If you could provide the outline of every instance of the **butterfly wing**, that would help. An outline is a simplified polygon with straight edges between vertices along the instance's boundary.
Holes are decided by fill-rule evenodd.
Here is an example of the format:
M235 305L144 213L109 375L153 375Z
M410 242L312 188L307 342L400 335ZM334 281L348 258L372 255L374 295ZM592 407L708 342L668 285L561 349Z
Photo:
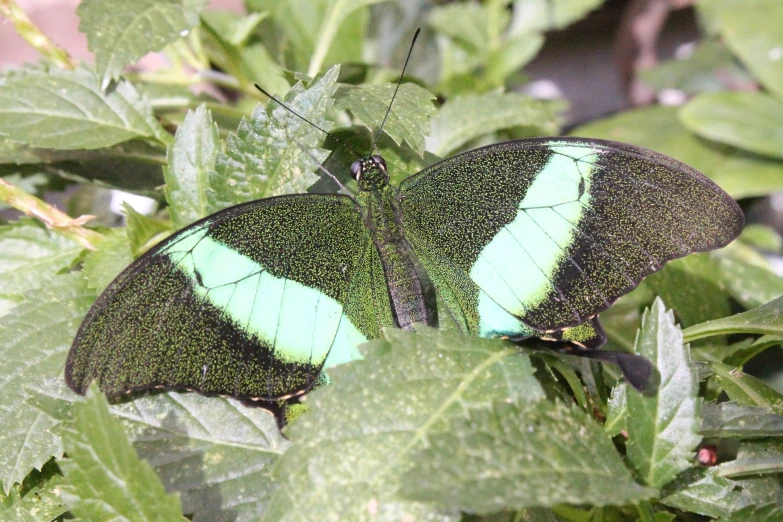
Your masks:
M577 138L515 140L470 151L444 160L403 181L400 188L403 226L407 237L456 321L464 331L483 336L524 334L525 330L554 331L581 324L606 308L666 262L688 254L723 247L740 233L745 218L736 203L707 177L678 161L642 148L612 142Z
M306 391L322 377L322 367L358 358L355 343L381 336L380 328L392 322L382 265L357 208L348 197L303 194L260 200L227 209L185 228L134 262L104 291L85 318L72 345L66 368L66 381L76 392L83 392L93 379L98 379L103 390L110 395L154 387L195 390L204 393L273 400Z

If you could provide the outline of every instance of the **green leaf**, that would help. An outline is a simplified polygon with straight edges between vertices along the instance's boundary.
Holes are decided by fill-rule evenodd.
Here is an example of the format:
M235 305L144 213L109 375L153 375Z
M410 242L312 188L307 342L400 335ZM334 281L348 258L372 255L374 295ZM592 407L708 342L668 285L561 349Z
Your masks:
M783 416L772 414L766 408L753 406L746 406L732 402L717 403L709 402L703 405L701 413L702 417L702 423L699 433L706 438L737 438L744 439L768 437L783 437Z
M459 519L453 511L439 512L429 505L403 500L397 495L405 474L415 463L415 455L435 433L448 429L450 419L473 407L489 407L496 400L518 403L534 402L543 399L543 391L533 376L529 359L514 346L498 340L487 340L424 328L414 333L393 329L385 331L389 342L370 343L366 359L330 369L333 383L308 395L306 403L312 410L297 419L287 432L294 443L277 463L274 474L281 486L275 493L265 521L356 520L390 521L403 519L452 521Z
M213 190L208 193L209 213L243 202L281 194L303 192L319 178L313 173L317 162L323 162L327 152L319 148L326 135L271 101L266 108L259 106L250 120L243 120L235 134L228 138L225 154L218 153L216 164L216 172L210 174L210 185ZM306 89L300 83L290 89L283 102L298 114L323 129L328 130L330 123L324 118L332 103L332 96L340 68L336 66Z
M709 367L712 369L719 384L731 400L741 405L748 406L760 406L777 415L783 415L783 395L782 395L759 379L726 365L718 363L709 363Z
M22 484L13 486L8 496L0 495L0 520L18 522L34 522L49 521L57 518L66 511L58 494L59 489L64 481L54 460L50 460L40 471L34 471L27 476Z
M449 156L466 144L484 135L513 127L532 128L532 134L553 135L559 132L558 104L546 101L535 100L527 96L514 93L505 93L489 92L484 94L472 94L456 97L446 102L433 120L431 136L428 140L428 150L441 157Z
M511 31L516 32L521 32L533 30L542 31L553 29L562 29L585 16L591 11L601 6L604 0L515 0L513 4L514 8Z
M613 436L619 435L623 431L627 431L628 410L627 403L627 396L628 392L626 384L619 384L612 387L611 395L608 404L607 418L604 426L604 430L608 435Z
M123 213L126 215L127 233L130 243L132 253L134 258L139 256L170 235L173 230L173 225L171 221L158 219L136 212L127 202L123 204Z
M783 278L767 269L752 265L737 259L731 255L719 255L710 253L696 255L702 259L703 275L713 280L731 296L744 306L748 308L757 307L772 300L777 297L783 295Z
M779 253L783 252L783 237L773 228L767 225L757 224L747 224L743 229L739 238L742 241L756 247L756 248L770 252Z
M119 422L110 415L107 400L101 393L97 384L93 383L87 391L86 401L74 405L73 422L59 429L68 458L59 462L67 482L62 488L62 498L73 514L88 520L100 520L169 521L181 519L181 509L178 497L167 495L159 478L147 463L139 459L129 442Z
M751 504L752 500L749 494L741 489L738 483L729 479L719 476L716 472L716 467L710 468L692 468L686 471L665 487L661 496L661 503L685 511L692 512L712 517L727 517L733 512Z
M671 59L652 68L640 72L640 76L645 83L657 91L668 89L676 89L691 94L720 91L739 85L751 85L755 82L748 72L740 65L729 50L719 39L711 38L701 41L691 55L683 59Z
M201 12L201 18L205 25L216 35L226 43L232 46L239 47L244 46L260 22L269 16L270 12L256 12L243 16L230 11L209 9Z
M414 458L415 466L404 476L402 493L412 499L457 507L464 511L489 513L501 510L562 504L623 505L654 496L656 491L637 485L610 441L595 421L579 408L567 406L559 402L540 401L531 405L522 406L503 402L495 403L492 409L469 410L465 418L453 417L447 431L430 436L427 448L418 452Z
M101 89L106 89L111 81L120 77L123 67L132 64L150 52L159 50L185 35L199 23L199 12L207 2L206 0L136 0L129 2L122 0L84 0L77 9L77 13L81 20L79 30L87 35L88 47L95 54L97 71L101 77Z
M6 495L14 483L20 483L32 469L40 469L52 456L61 457L62 449L59 439L48 431L55 423L51 418L34 408L24 404L23 386L36 382L45 377L52 377L60 374L77 327L94 299L94 293L88 289L80 273L52 277L39 289L28 294L25 301L17 306L13 314L0 319L0 427L0 475Z
M768 24L769 20L783 20L783 4L775 0L753 0L740 2L716 0L711 7L716 15L719 31L728 46L753 73L767 89L779 95L783 94L783 61L780 54L783 47L783 30L779 24Z
M778 131L783 125L783 102L764 94L756 92L738 92L726 91L699 95L682 108L679 114L681 122L690 130L705 138L778 159L783 159L783 138Z
M635 346L635 353L651 360L660 373L660 383L656 395L648 397L636 392L627 392L627 421L628 441L626 445L628 461L639 474L645 484L659 488L671 480L681 471L690 467L694 450L702 438L697 434L699 401L697 377L690 367L689 349L683 342L682 332L675 322L672 311L666 311L663 301L657 297L651 308L645 312Z
M110 406L111 415L119 420L139 456L149 462L169 492L180 494L184 513L194 514L194 521L228 520L236 522L257 521L275 487L271 478L272 463L288 448L288 441L280 434L275 418L265 410L246 406L235 400L203 396L192 393L167 392L136 395L133 401L120 401ZM84 399L70 391L61 379L47 379L42 383L27 388L29 403L58 421L70 421L73 404Z
M97 246L97 250L89 253L84 260L82 274L88 282L88 287L99 292L103 291L115 277L133 261L133 250L125 228L113 229L104 234L104 238Z
M429 91L413 83L406 83L401 85L382 130L399 146L405 139L418 154L423 154L425 145L425 136L430 135L430 118L436 111L432 103L435 98ZM348 110L371 129L377 128L382 122L391 102L396 84L365 85L359 86L340 84L335 94L335 108L339 110Z
M207 193L210 189L209 173L215 169L216 158L222 147L217 125L213 123L211 112L202 104L193 111L189 111L183 123L178 127L174 142L169 148L167 154L168 165L164 170L166 185L165 192L169 207L169 212L177 229L181 228L209 214L209 208Z
M779 297L771 301L746 312L737 314L724 318L710 321L686 328L683 332L685 340L688 342L707 337L732 333L770 334L775 335L783 335L783 297Z
M25 218L11 224L0 226L0 315L3 315L23 300L23 296L29 291L39 288L42 283L62 270L67 269L82 250L80 246L59 234L46 229L38 222Z
M754 506L748 506L738 511L734 512L731 516L726 518L726 522L778 522L783 519L783 508L778 504L768 504L760 507Z
M36 147L56 149L93 149L110 146L125 141L138 138L155 138L164 143L170 141L169 136L156 120L149 105L136 91L130 83L123 81L108 93L103 92L98 86L98 79L93 71L85 68L72 71L53 69L47 72L36 72L6 81L5 85L0 85L0 136Z
M719 465L717 471L718 476L731 478L753 476L768 473L778 473L783 472L783 439L775 439L771 438L751 441L745 441L741 443L736 459Z
M646 108L630 110L609 118L590 123L573 130L572 135L606 139L624 142L648 148L675 158L703 172L736 199L769 194L783 189L783 162L748 153L733 147L715 144L699 138L685 128L677 119L678 107L651 106Z

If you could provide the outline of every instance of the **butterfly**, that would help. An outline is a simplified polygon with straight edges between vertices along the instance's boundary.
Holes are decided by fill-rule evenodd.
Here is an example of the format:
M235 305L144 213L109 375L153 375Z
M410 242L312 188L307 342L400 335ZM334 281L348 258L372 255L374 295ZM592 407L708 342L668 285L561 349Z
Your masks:
M561 137L517 140L490 145L449 157L392 186L383 156L363 155L349 167L358 187L358 194L296 194L261 199L222 210L180 230L134 261L100 295L80 326L66 362L66 383L79 394L96 378L107 396L158 387L279 403L327 381L324 369L359 358L358 343L383 337L384 327L414 329L414 324L439 325L439 308L465 334L522 341L534 337L557 342L571 352L619 364L630 384L643 389L652 371L648 361L635 356L596 349L606 340L597 315L671 259L724 246L739 235L745 219L736 202L704 175L676 160L636 146L588 138Z

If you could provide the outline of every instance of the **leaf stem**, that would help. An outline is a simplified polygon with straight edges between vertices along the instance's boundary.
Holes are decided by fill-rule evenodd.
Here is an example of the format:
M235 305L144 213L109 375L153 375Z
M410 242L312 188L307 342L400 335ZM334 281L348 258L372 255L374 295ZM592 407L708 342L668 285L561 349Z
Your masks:
M62 69L74 69L77 63L65 50L54 43L45 35L40 30L30 19L27 15L17 4L14 0L0 0L0 14L6 17L13 23L17 33L21 36L43 56L54 63L58 67Z
M55 207L0 178L0 201L42 221L50 229L55 231L88 249L95 250L102 238L102 234L80 226L95 217L87 215L76 218L72 218Z

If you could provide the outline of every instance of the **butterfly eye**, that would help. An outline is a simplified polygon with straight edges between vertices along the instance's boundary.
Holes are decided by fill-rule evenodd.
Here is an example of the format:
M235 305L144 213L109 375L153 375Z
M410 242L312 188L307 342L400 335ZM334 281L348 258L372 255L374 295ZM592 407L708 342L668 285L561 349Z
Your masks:
M380 166L385 172L386 170L386 163L383 157L379 155L373 155L372 158L376 164Z
M350 171L352 176L354 180L358 181L359 178L361 173L362 168L362 164L361 160L356 160L358 161L353 162L350 168Z

